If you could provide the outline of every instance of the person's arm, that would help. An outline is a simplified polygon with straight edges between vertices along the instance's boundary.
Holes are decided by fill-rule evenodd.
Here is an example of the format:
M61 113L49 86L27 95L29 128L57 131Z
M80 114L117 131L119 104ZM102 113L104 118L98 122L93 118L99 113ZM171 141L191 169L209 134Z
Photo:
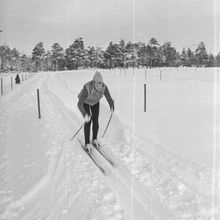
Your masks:
M84 117L85 117L87 113L86 112L84 108L84 103L86 99L88 96L88 92L86 88L84 87L86 86L84 86L80 94L79 100L77 105L79 109L83 116Z
M104 94L107 101L110 107L111 111L114 111L114 102L111 96L107 86L104 87L106 87L105 90Z

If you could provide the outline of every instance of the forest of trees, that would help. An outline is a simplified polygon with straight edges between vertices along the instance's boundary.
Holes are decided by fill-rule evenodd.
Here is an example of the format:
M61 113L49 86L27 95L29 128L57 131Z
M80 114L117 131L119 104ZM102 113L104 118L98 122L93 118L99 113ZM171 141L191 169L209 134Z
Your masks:
M32 55L29 56L22 54L15 48L11 49L6 45L0 45L0 72L20 71L29 72L45 71L70 70L81 68L90 68L94 67L103 68L120 68L137 67L135 68L144 67L148 68L159 67L177 67L181 66L194 67L220 67L220 53L216 56L207 53L204 42L199 42L194 52L189 48L183 48L181 52L177 52L170 42L166 42L161 46L155 38L150 39L147 44L141 42L135 43L122 41L121 39L119 43L110 42L106 50L98 47L92 47L90 46L86 48L84 46L83 38L77 38L68 48L64 49L57 43L52 44L50 51L45 51L43 43L39 42L32 51Z

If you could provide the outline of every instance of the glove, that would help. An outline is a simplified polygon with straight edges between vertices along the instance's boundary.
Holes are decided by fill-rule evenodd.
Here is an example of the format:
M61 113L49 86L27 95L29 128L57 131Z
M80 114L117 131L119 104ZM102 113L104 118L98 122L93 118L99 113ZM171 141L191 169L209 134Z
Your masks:
M111 113L115 112L114 111L114 101L112 99L112 104L111 102L110 109Z
M87 123L91 120L91 116L87 114L86 114L84 118L84 122Z

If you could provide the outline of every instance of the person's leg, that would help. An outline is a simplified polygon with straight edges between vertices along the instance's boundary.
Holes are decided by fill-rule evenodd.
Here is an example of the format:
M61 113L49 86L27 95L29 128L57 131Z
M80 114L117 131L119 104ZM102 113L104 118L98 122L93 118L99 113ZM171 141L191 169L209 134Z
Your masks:
M91 121L87 122L89 123L85 123L84 127L84 131L85 145L90 143L90 131ZM90 115L90 106L88 104L84 103L84 108L87 114Z
M93 138L92 140L98 139L97 138L99 126L98 118L99 116L99 110L100 106L99 101L96 105L92 106L91 105L92 119L93 126L92 124L93 134Z

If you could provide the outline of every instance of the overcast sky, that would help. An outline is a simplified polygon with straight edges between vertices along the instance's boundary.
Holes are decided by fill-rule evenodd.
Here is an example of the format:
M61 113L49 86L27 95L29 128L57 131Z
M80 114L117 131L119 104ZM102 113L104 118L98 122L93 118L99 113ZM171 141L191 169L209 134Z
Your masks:
M219 13L219 8L214 10L214 5L219 4L219 0L0 0L0 29L4 30L0 34L0 44L6 43L11 49L14 47L20 51L30 55L35 45L39 42L43 42L46 50L50 50L53 43L58 43L65 49L74 42L75 38L80 37L84 39L85 46L100 46L105 49L110 41L117 43L121 39L128 41L137 42L139 41L147 43L151 37L155 37L161 45L169 40L177 50L181 51L183 47L188 48L195 49L199 42L204 42L208 53L214 53L214 49L218 46L213 38L218 36L215 30L219 30L219 22L215 29L214 29ZM213 13L217 10L217 15Z

